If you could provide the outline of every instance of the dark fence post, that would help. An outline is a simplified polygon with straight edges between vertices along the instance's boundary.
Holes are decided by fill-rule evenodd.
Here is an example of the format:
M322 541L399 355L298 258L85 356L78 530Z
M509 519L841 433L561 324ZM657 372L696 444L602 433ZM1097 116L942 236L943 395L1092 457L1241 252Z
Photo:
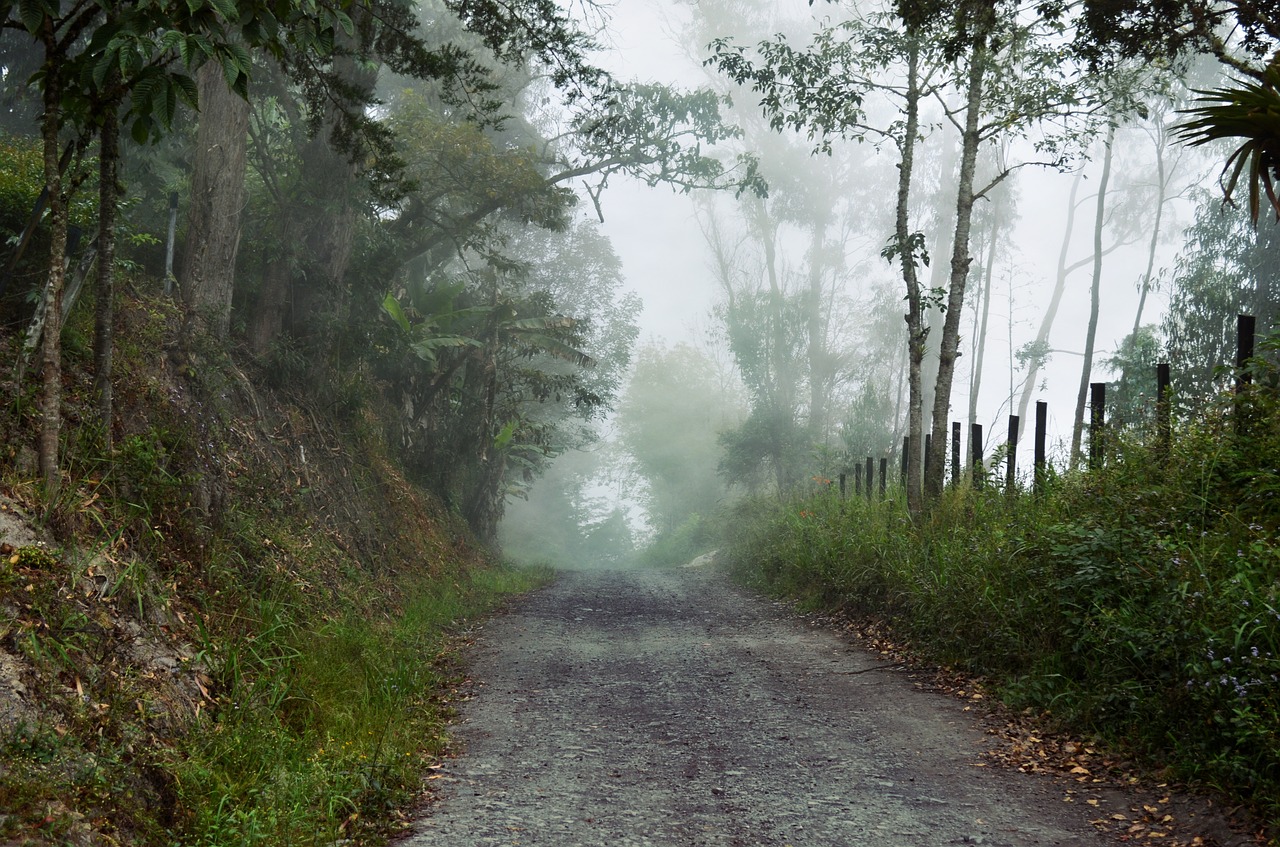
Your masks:
M1090 441L1090 454L1089 465L1091 470L1100 468L1103 458L1103 447L1105 419L1106 383L1090 383L1090 404L1091 410L1089 435Z
M1251 376L1248 372L1246 366L1247 360L1253 357L1254 350L1255 320L1253 315L1239 314L1237 321L1236 392L1240 392L1251 380Z
M880 462L879 493L882 500L886 497L887 484L888 462L887 457L881 457Z
M1251 382L1252 376L1247 369L1247 362L1254 354L1255 317L1251 315L1239 314L1237 321L1237 344L1235 394L1240 395ZM1237 395L1235 413L1235 423L1237 434L1243 433L1245 426L1244 410Z
M902 459L901 463L902 487L906 489L908 482L908 469L910 457L910 435L903 437Z
M862 492L862 467L860 463L854 466L855 494L856 496L860 496Z
M872 457L868 456L866 459L866 492L868 499L871 499L873 492L874 468Z
M840 498L842 501L846 499L847 487L846 489L847 477L846 471L839 474L839 486Z
M973 423L971 427L971 470L974 489L982 488L984 471L983 464L982 434L983 429L981 424Z
M1171 446L1171 420L1170 397L1171 374L1169 363L1157 363L1157 402L1156 409L1157 431L1157 447L1162 461L1166 460Z
M1034 485L1036 492L1040 491L1044 483L1046 464L1047 408L1047 401L1037 401L1036 406L1035 436L1034 445Z
M1008 425L1006 484L1006 492L1012 494L1016 489L1016 464L1017 446L1019 435L1019 426L1020 420L1017 415L1010 415Z
M959 486L961 473L961 448L962 426L959 421L952 422L951 449L952 475L952 484L955 488Z

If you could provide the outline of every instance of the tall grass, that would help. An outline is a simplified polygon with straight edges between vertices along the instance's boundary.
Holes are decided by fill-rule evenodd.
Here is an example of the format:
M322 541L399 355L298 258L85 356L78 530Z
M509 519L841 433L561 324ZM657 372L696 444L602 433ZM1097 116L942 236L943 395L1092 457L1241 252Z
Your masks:
M1114 441L1105 469L1053 478L1040 496L965 489L950 491L921 518L912 521L900 500L842 502L826 490L788 504L754 502L740 507L727 542L729 556L742 578L767 590L857 614L882 617L927 656L988 678L1011 704L1043 711L1067 727L1107 738L1181 775L1228 791L1259 806L1272 824L1280 824L1280 448L1280 407L1271 389L1257 389L1234 408L1226 403L1181 429L1169 454L1142 440Z
M296 607L278 597L260 599L251 613L252 623L238 639L216 642L211 656L217 706L173 752L170 761L181 819L174 822L178 842L191 845L288 845L331 844L360 830L362 820L403 800L419 786L425 762L443 751L448 706L440 695L451 683L452 668L443 659L455 623L490 608L505 595L529 589L546 578L546 573L493 567L424 579L405 589L404 612L393 618L372 620L355 608L317 626L304 625Z

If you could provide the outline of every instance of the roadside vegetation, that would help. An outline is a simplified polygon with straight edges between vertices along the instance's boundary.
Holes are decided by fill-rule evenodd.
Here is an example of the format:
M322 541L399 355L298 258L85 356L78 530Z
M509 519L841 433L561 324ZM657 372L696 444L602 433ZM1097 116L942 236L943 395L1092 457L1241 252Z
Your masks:
M77 428L57 501L43 505L37 483L11 470L0 476L0 553L0 692L6 697L0 735L0 840L70 843L297 845L379 840L395 830L446 748L446 724L463 675L453 658L471 619L547 579L547 572L504 567L483 550L460 517L411 485L388 459L367 397L347 419L321 418L306 399L253 388L262 376L222 358L194 378L152 352L179 317L170 300L145 296L122 298L117 395L126 424L109 459L92 425ZM73 312L64 331L70 380L63 400L71 420L92 418L83 339L92 317L85 307ZM0 415L12 461L32 420L29 392Z
M1280 504L1280 410L1274 368L1255 359L1259 380L1238 401L1229 396L1176 428L1170 451L1128 432L1111 439L1105 468L1050 476L1039 495L1024 490L1010 495L1000 486L950 488L920 518L910 518L901 492L886 499L842 498L829 484L788 500L754 499L737 507L725 540L727 557L742 580L775 594L800 598L809 606L881 619L923 656L981 677L1013 708L1032 709L1060 727L1102 738L1175 778L1216 788L1255 806L1273 828L1280 823Z

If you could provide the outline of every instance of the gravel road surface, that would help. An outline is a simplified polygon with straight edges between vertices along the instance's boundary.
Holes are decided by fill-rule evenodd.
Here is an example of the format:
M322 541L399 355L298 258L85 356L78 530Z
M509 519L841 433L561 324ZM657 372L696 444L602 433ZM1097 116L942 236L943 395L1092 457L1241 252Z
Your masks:
M569 572L485 625L469 660L476 689L455 732L464 749L432 784L441 790L406 843L412 847L471 847L475 845L678 847L773 845L862 847L924 845L1098 845L1110 842L1088 825L1085 811L1064 803L1062 788L1046 779L980 765L987 736L961 701L918 690L902 671L874 669L881 660L797 619L788 607L748 596L711 567L668 571Z

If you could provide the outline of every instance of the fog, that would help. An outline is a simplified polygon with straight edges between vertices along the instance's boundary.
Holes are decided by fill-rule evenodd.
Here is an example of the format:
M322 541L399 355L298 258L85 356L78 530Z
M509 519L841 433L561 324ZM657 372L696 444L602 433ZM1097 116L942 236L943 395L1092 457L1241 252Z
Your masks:
M641 296L640 343L652 355L682 347L699 351L730 387L712 415L720 437L750 417L753 400L782 393L810 440L794 451L800 458L789 484L833 477L867 455L888 456L895 473L905 427L906 334L900 269L881 255L892 235L898 149L883 139L831 139L830 153L813 153L814 139L793 131L773 132L761 115L758 94L706 66L708 33L749 45L785 30L798 48L840 8L799 3L787 7L623 1L609 9L607 68L620 77L690 88L708 86L732 97L729 119L745 129L732 147L756 153L771 192L767 201L726 191L679 191L619 178L601 196L602 230L621 259L626 286ZM1021 423L1027 466L1035 401L1047 401L1050 450L1058 468L1068 464L1089 316L1096 238L1102 247L1097 328L1089 382L1117 381L1121 371L1107 366L1134 329L1141 301L1141 326L1159 328L1167 317L1171 282L1197 211L1220 206L1221 149L1166 145L1159 175L1156 146L1188 94L1181 81L1141 78L1134 97L1144 105L1117 120L1101 227L1096 227L1104 164L1105 122L1069 142L1053 165L1037 128L982 146L978 181L1006 166L1009 174L975 204L970 266L949 419L963 422L968 455L970 419L983 426L986 457L1004 442L1008 416L1018 412L1028 371L1027 349L1037 338L1061 268L1068 268L1061 300ZM634 429L656 414L627 405L635 386L600 429L589 460L571 459L550 471L551 488L573 478L591 522L626 518L633 547L697 531L656 513L653 475L633 453ZM824 420L815 425L817 359L801 362L813 342L800 327L791 390L784 365L753 387L726 324L727 303L750 289L765 292L771 271L799 299L805 290L822 291ZM932 261L920 270L927 288L946 285L954 214L958 133L946 123L940 105L957 106L953 95L941 95L924 106L911 220L922 234ZM760 468L726 473L722 441L702 439L716 455L720 484L693 522L746 492L771 490ZM509 504L506 537L513 548L523 547L522 530L542 522L538 487L529 501ZM886 101L868 98L868 123L886 126L895 120ZM925 362L925 431L938 352L932 346ZM872 406L884 414L880 435L856 432ZM934 308L930 341L936 346L943 316ZM676 428L660 436L675 442L693 434ZM1217 70L1196 68L1195 79L1214 81ZM785 487L781 472L773 480L774 493ZM764 231L772 231L772 245L761 246Z

